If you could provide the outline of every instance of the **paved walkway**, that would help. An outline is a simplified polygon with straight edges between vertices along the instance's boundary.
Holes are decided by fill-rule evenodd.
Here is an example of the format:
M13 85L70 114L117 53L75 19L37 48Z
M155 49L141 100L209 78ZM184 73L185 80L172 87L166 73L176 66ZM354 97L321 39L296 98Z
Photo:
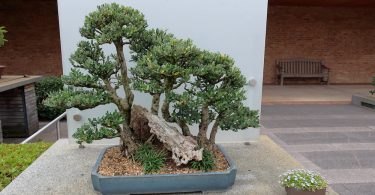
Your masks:
M63 139L58 141L3 190L0 194L13 195L30 195L38 194L53 195L68 195L72 194L79 195L97 195L98 193L93 190L90 177L90 173L100 151L104 146L87 145L85 149L78 149L77 145L69 145L67 139ZM294 168L302 166L287 153L270 139L266 136L262 135L259 142L248 145L242 144L225 144L223 145L229 156L233 158L237 165L238 170L235 184L232 188L225 192L221 193L209 193L209 194L232 195L286 195L285 191L278 183L279 175L285 171ZM330 190L326 195L337 195Z
M263 98L262 103L263 105L284 104L343 104L347 104L351 103L351 98L353 94L360 93L368 94L369 90L375 88L370 85L287 85L283 86L275 85L264 85L263 88Z
M345 195L375 195L375 112L350 105L271 105L262 107L262 118L261 122L263 126L262 132L270 137L277 143L284 148L298 161L306 168L316 170L323 174L329 181L334 190L340 194Z

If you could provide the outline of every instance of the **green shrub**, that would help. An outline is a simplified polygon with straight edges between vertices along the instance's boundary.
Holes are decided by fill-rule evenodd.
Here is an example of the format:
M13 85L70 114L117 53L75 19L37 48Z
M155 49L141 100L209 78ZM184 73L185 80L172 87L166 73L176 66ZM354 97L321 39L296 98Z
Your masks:
M39 119L46 120L51 120L55 118L64 112L66 110L59 108L55 108L49 107L43 104L43 101L47 98L50 93L62 90L64 85L61 78L53 76L49 76L44 78L38 82L37 82L35 87L37 100L38 115Z
M139 147L139 148L136 152L134 158L135 156L135 160L141 163L146 173L150 173L155 172L161 169L165 164L166 159L166 155L164 151L157 151L151 144L147 143L146 143Z
M312 171L301 169L296 169L294 170L290 170L280 176L280 184L284 187L295 188L299 190L306 191L314 191L324 189L328 186L327 182L323 177L316 173Z
M37 158L46 150L51 146L51 143L37 142L39 143L26 144L22 145L18 144L0 144L0 192L4 188L15 178L23 171Z
M214 155L208 150L204 150L203 152L203 156L202 161L193 161L190 163L190 167L198 170L205 171L209 171L215 168L215 164Z

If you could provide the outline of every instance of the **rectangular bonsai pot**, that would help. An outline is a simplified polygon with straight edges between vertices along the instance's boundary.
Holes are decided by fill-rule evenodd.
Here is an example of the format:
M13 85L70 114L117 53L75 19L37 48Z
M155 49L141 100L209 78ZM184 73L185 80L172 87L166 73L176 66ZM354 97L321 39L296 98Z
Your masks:
M95 190L100 192L103 194L139 194L162 193L192 192L194 192L224 191L233 185L236 177L237 169L234 162L225 152L221 146L218 146L223 153L229 164L229 169L223 172L208 172L188 174L158 174L134 176L104 176L99 174L98 171L101 161L106 151L109 147L102 150L91 174L92 183Z

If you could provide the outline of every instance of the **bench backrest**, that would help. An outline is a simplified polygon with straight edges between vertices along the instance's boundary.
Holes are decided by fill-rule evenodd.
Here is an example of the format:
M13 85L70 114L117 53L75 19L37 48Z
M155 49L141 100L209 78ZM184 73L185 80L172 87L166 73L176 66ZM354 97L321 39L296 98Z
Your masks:
M308 75L321 74L323 70L322 65L323 67L324 63L322 60L317 60L297 59L293 59L291 60L279 60L276 62L280 69L279 70L283 72L281 73L287 74L306 75Z

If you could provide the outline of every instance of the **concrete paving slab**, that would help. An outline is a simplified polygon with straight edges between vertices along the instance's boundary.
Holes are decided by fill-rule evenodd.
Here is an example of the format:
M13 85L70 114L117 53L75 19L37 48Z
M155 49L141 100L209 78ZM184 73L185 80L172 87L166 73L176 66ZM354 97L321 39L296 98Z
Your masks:
M349 116L347 118L339 119L331 119L327 118L325 119L313 120L309 118L302 119L296 120L293 119L289 120L284 120L280 121L274 120L267 122L263 120L262 120L264 127L273 129L276 128L291 128L306 127L310 127L314 128L319 127L363 127L363 124L375 125L375 114L374 117L362 118L356 119Z
M314 144L321 144L344 143L375 143L375 132L371 131L353 131L351 132L311 132L289 133L275 133L275 135L279 137L282 141L289 145L293 145Z
M311 132L355 132L359 132L363 131L367 132L371 131L375 132L375 128L367 127L359 126L361 127L310 127L290 128L267 128L267 130L264 126L262 129L262 132L265 133L270 131L275 132L288 133L292 133Z
M306 168L316 170L326 177L334 189L343 194L374 195L375 193L373 187L375 183L375 139L374 135L375 125L375 112L350 105L275 105L273 106L262 106L262 114L261 121L262 127L262 132L270 137L279 145L285 149Z
M356 169L361 168L360 160L358 160L354 154L349 151L320 151L316 152L305 152L301 154L317 165L321 168L324 169Z
M357 194L360 195L364 195L368 194L371 195L375 194L375 183L347 183L343 184L334 184L333 186L340 195L353 195Z
M98 194L92 189L90 177L90 171L96 160L100 150L105 146L88 145L85 149L80 149L75 145L69 145L68 140L64 139L57 142L31 165L9 185L0 193L10 195L49 194L66 195L64 194L85 195ZM242 194L246 195L250 194L258 195L279 194L281 195L286 194L284 189L278 183L278 176L285 171L294 168L302 166L269 138L266 136L262 135L259 142L248 145L240 144L225 144L223 145L228 154L237 162L238 172L235 184L229 191L221 193L209 193L212 194ZM329 189L328 195L338 194Z

